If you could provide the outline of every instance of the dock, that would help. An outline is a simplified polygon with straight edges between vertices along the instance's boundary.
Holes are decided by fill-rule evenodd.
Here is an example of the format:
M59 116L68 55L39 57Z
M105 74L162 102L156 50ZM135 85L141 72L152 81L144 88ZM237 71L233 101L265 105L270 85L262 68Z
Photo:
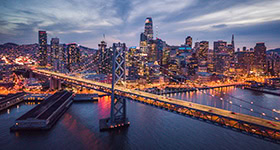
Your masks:
M46 99L51 95L49 94L26 94L24 97L24 101L29 102L38 102L42 101Z
M55 123L64 113L70 106L72 103L72 92L70 92L63 90L65 91L59 91L52 95L35 107L20 117L15 121L15 125L10 128L11 131L26 130L47 130L51 128Z
M99 95L97 94L76 94L73 98L73 102L97 102L98 100Z
M20 92L13 94L9 94L4 97L0 99L0 111L1 111L10 107L19 103L23 101L24 99L25 92Z
M269 94L277 96L280 96L280 93L271 92L271 91L260 90L255 88L245 87L244 88L244 89L251 90L257 92Z

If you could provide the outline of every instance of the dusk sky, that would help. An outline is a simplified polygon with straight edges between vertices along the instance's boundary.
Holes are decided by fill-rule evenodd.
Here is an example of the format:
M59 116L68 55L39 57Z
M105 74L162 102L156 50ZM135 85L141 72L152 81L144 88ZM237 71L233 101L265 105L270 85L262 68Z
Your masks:
M48 44L51 37L59 37L61 43L66 43L75 42L93 48L97 48L97 44L103 39L103 34L105 34L106 42L110 45L114 42L124 42L129 46L139 46L140 33L144 31L144 22L146 17L152 17L154 26L154 37L158 37L164 40L170 45L176 45L183 44L186 36L191 35L194 41L208 40L210 43L210 48L213 49L213 41L220 40L225 40L230 42L232 33L235 35L236 48L241 46L253 47L256 42L265 42L268 49L280 47L280 0L176 0L73 0L1 0L0 9L0 43L13 42L19 44L38 43L38 30L46 30L48 34Z

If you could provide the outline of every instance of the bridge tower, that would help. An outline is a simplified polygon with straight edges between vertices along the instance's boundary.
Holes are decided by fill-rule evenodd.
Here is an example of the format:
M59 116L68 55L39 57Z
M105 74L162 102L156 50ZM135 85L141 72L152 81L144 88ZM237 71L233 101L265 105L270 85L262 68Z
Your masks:
M111 99L111 109L110 118L101 119L99 123L100 127L100 130L104 130L127 126L129 125L128 119L126 116L126 101L125 97L118 95L116 95L115 85L118 84L122 84L125 79L125 53L126 47L125 43L113 43L113 50L112 71L112 78Z

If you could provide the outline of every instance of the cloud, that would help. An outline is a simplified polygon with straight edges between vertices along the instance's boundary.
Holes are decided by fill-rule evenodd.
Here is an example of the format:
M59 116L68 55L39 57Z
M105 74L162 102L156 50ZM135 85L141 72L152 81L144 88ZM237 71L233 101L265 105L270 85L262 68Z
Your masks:
M106 40L110 46L115 41L125 42L130 46L139 44L139 38L140 34L144 29L144 22L146 17L151 16L153 21L155 33L157 32L159 37L165 40L171 45L175 45L182 44L186 35L191 35L196 40L207 40L211 41L221 39L230 38L231 34L234 33L251 45L253 40L249 41L244 38L253 39L258 38L259 41L273 41L268 44L280 47L279 42L275 35L277 26L280 26L280 0L226 0L213 0L209 1L201 0L105 0L47 0L40 1L36 0L10 0L1 2L0 9L0 43L8 42L27 43L37 42L38 30L47 30L48 34L48 38L55 37L59 37L61 42L77 42L87 46L96 48L98 43L102 40L102 35L106 33ZM258 32L266 28L264 25L272 27L264 32ZM154 26L159 26L156 30Z
M225 24L217 24L219 25L214 25L211 27L216 28L224 28L228 26Z
M247 4L242 4L231 7L214 12L199 16L195 17L191 19L185 20L180 21L179 23L186 24L197 24L196 28L199 30L203 29L207 30L207 29L211 30L212 27L216 26L216 24L225 24L228 26L234 26L232 27L241 26L247 26L247 25L260 23L278 20L280 20L280 8L279 10L280 5L280 1L274 1L266 2L268 1L263 1L261 2L256 2L249 5ZM186 31L189 28L185 28ZM184 28L181 29L184 30Z

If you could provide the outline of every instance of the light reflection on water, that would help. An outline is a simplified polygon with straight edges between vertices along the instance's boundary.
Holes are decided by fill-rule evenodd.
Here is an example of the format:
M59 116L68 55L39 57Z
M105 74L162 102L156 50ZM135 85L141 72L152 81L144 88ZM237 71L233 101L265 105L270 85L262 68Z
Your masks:
M280 149L279 145L246 135L234 131L193 119L169 112L150 106L132 101L128 101L127 106L128 117L131 123L129 127L125 129L108 132L99 132L99 119L108 117L110 113L110 97L104 97L99 99L99 103L74 103L51 130L46 132L20 132L10 133L9 127L13 125L14 120L35 106L22 103L17 107L10 108L10 114L3 112L0 113L0 141L1 149L92 149L276 149ZM270 108L274 107L278 109L280 108L277 101L279 97L268 95L259 95L249 91L243 91L239 89L229 88L227 89L220 89L224 92L228 92L237 96L254 100L254 104L262 105ZM208 103L208 105L215 105L218 107L224 105L219 99L215 101L201 93L190 93L174 94L171 96L199 103ZM235 109L234 107L230 108L227 109ZM232 100L235 103L239 102Z

